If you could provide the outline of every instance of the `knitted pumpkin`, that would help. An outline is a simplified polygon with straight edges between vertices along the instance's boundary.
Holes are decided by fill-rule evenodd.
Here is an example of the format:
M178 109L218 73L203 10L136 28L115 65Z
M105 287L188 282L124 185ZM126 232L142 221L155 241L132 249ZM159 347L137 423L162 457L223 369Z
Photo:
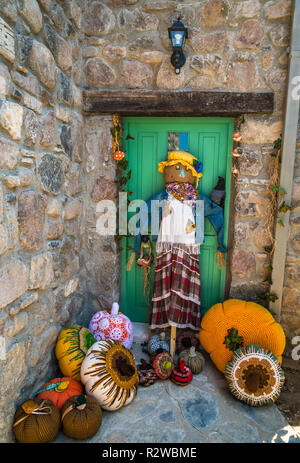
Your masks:
M210 355L211 359L219 370L223 373L227 362L231 360L233 353L237 348L253 344L258 345L273 352L281 364L282 356L285 346L285 335L281 325L277 323L269 311L259 304L236 299L230 299L222 303L215 304L207 311L202 320L199 335L200 342L204 348Z
M166 336L165 332L161 332L161 333L151 336L148 342L147 348L150 355L163 351L169 352L170 348L170 339L166 337Z
M158 353L154 360L153 364L154 370L156 374L159 378L164 380L169 378L172 372L173 368L172 358L170 354L167 352Z
M110 339L118 341L122 343L125 348L130 349L132 345L133 341L133 325L129 318L125 315L119 312L119 303L113 303L111 311L102 310L96 313L92 318L89 325L90 330L98 342L99 341L106 340Z
M36 393L37 397L41 399L50 399L56 407L60 410L67 399L71 396L81 394L83 391L81 384L69 377L64 377L60 378L55 378L43 385L41 389Z
M80 382L80 367L87 351L96 340L92 334L87 328L77 325L73 325L63 330L58 337L55 352L56 357L59 363L59 367L63 375L70 377Z
M178 333L176 340L176 350L178 354L184 350L188 349L193 346L194 346L197 351L199 347L199 341L197 337L197 333L194 331L190 329L186 329Z
M276 401L280 394L284 381L284 374L279 362L273 353L258 346L254 345L250 345L245 348L238 349L233 354L231 361L226 364L225 373L225 377L228 382L229 389L236 398L252 406L261 406L265 404L270 404Z
M185 365L190 368L193 374L199 374L202 370L204 366L205 362L204 356L199 352L196 352L195 348L193 345L190 349L182 351L179 355L179 359L184 361Z
M14 415L13 432L18 442L25 443L48 443L53 441L56 437L60 427L60 413L51 400L35 398L35 399L24 402L17 410Z
M111 340L99 341L92 346L87 353L81 367L81 380L85 387L87 394L95 398L103 409L113 411L127 405L133 401L137 393L138 377L137 369L131 352L124 347L119 341Z
M144 359L142 358L141 360L141 364L137 365L139 384L140 385L146 387L147 387L153 384L159 379L154 370L153 366Z
M192 381L193 377L193 376L192 372L190 368L186 367L183 360L179 360L179 368L178 366L173 369L170 379L174 383L181 386L184 386L188 384Z
M75 395L69 398L64 404L61 411L61 421L64 434L73 439L88 439L95 435L102 423L102 413L101 408L97 401L93 398L82 394L80 395Z

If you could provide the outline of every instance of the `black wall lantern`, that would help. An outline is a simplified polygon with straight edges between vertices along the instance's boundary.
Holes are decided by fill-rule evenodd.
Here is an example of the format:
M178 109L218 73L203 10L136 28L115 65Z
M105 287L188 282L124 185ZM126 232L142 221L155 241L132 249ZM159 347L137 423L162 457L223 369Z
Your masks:
M185 39L188 38L188 30L180 20L178 17L178 20L173 23L172 27L168 27L169 37L172 45L173 51L171 58L171 62L175 69L176 74L180 74L180 68L185 64L186 60L183 50Z

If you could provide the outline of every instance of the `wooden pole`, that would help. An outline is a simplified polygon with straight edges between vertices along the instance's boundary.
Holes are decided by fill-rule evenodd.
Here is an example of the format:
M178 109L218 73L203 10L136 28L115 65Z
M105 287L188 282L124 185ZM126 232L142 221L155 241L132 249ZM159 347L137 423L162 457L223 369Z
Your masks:
M175 354L176 336L176 326L171 325L171 332L170 349L170 354L174 362Z
M296 152L297 131L299 112L299 96L300 54L300 0L295 0L292 24L291 41L289 56L289 69L287 91L287 101L286 105L282 148L281 151L281 165L280 186L284 189L286 193L284 197L286 204L291 205L293 183L294 171ZM287 251L287 246L290 234L290 211L283 215L284 228L277 223L275 234L275 247L272 266L273 266L272 281L270 292L274 292L278 298L275 302L270 302L270 309L275 312L277 321L280 321L284 282Z

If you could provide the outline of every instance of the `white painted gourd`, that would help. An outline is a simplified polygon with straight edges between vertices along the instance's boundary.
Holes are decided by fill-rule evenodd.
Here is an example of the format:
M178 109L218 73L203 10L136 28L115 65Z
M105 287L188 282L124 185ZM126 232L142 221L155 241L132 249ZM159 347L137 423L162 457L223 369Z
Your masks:
M136 396L138 383L138 375L136 366L131 352L122 345L119 341L111 340L97 342L88 350L86 356L81 365L81 383L85 386L86 394L95 398L103 409L110 411L114 411L131 403Z

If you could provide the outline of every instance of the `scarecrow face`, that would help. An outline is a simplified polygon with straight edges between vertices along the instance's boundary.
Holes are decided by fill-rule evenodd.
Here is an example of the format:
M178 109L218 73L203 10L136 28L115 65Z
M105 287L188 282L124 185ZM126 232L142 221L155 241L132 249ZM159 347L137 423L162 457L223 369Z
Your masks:
M179 163L169 166L164 167L163 176L165 183L170 183L174 182L183 183L189 183L193 185L196 179L193 175L191 170L187 167L178 162Z

